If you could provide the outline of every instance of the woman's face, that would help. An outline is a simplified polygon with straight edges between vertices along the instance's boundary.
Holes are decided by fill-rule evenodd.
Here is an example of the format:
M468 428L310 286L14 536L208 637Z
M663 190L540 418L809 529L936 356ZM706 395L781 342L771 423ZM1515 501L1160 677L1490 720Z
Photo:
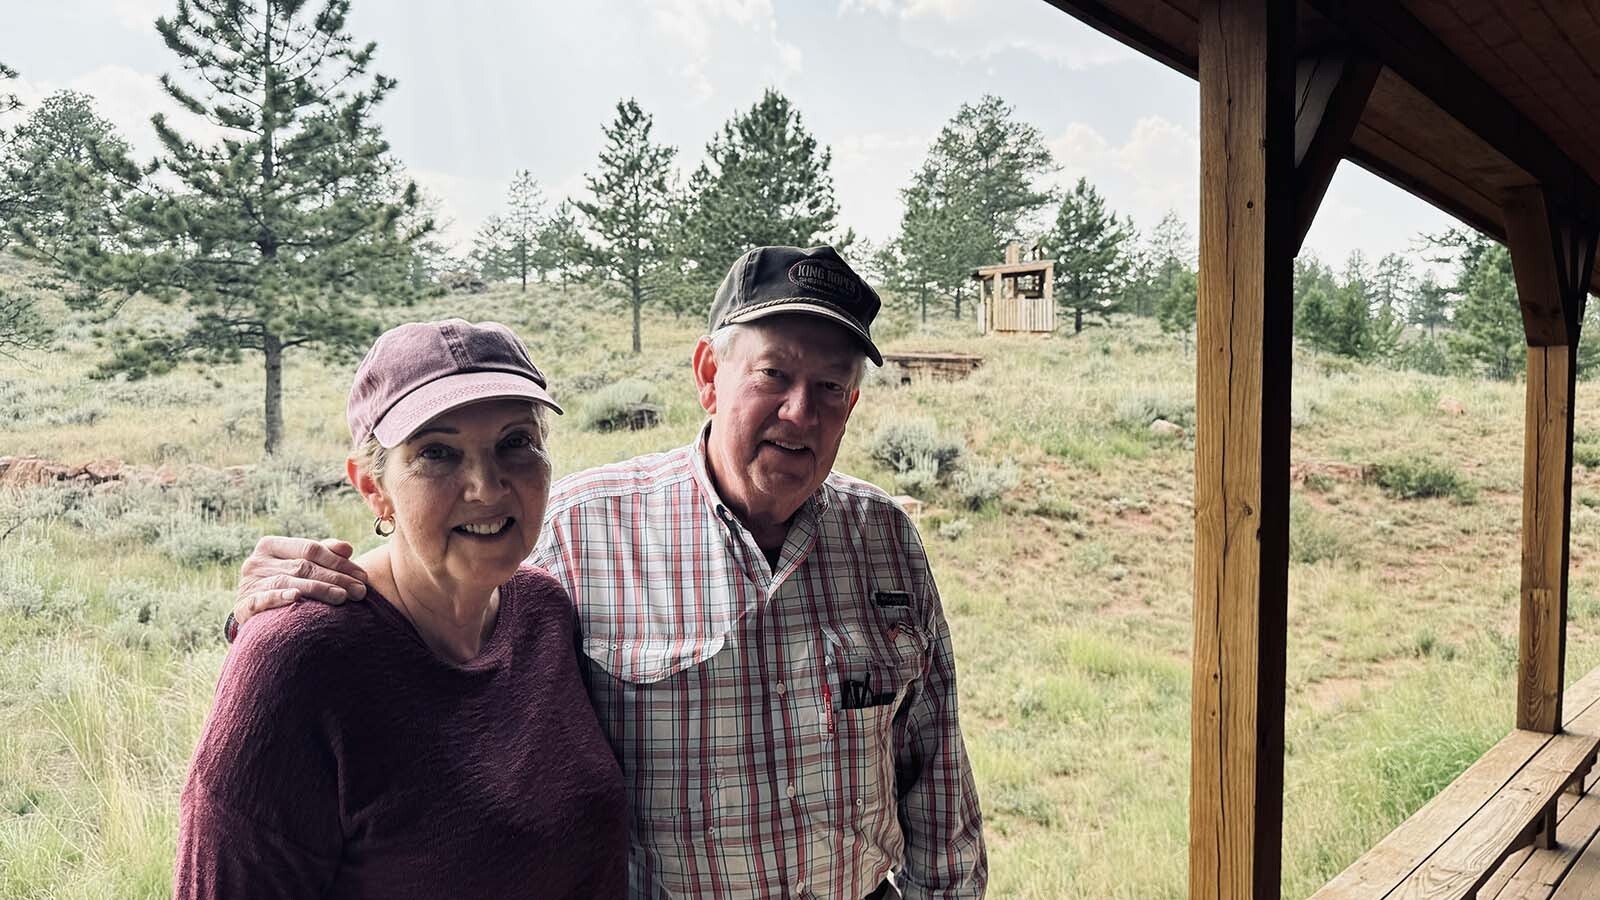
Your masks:
M378 514L393 514L396 526L390 551L441 581L490 588L506 582L532 550L539 536L550 484L551 466L530 401L504 399L485 401L462 407L433 419L403 443L389 451L385 470L368 499Z

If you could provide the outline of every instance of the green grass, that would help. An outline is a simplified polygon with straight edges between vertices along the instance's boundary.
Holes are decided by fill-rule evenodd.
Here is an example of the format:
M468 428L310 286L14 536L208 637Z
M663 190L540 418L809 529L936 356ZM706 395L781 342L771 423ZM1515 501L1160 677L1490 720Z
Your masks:
M920 422L964 446L963 465L1015 468L973 506L953 477L929 482L922 528L947 611L958 658L962 719L986 816L995 898L1180 898L1186 893L1193 442L1152 436L1147 425L1158 416L1193 431L1193 354L1146 323L1125 321L1082 338L1004 339L940 320L927 331L892 309L880 329L885 350L936 349L981 353L986 363L967 381L893 386L870 378L839 457L839 468L893 489L897 472L872 454L874 436L893 423ZM1513 718L1523 400L1520 386L1300 359L1294 374L1293 461L1374 464L1434 460L1389 474L1401 488L1317 474L1292 499L1287 690L1284 896L1301 898L1335 874L1506 731ZM285 379L287 438L282 460L234 480L192 471L176 491L0 495L0 532L13 515L28 521L0 545L0 839L0 897L163 897L169 895L177 794L224 653L209 635L228 603L240 545L261 531L328 532L370 547L370 516L351 494L311 495L308 482L340 471L347 444L341 409L351 369L291 355ZM81 327L68 324L65 350L0 364L0 454L36 454L72 463L113 456L135 464L216 467L259 464L261 370L256 362L136 384L86 381L97 354ZM558 474L689 441L701 420L687 364L699 321L646 315L643 354L633 357L622 313L587 313L600 299L578 288L444 298L400 316L497 318L520 331L570 414L555 421L551 441ZM1600 480L1589 463L1575 474L1569 678L1600 662ZM650 386L663 423L645 431L590 432L577 420L604 386L632 380ZM1583 436L1600 435L1600 405L1588 382L1580 383L1576 416ZM1443 396L1462 402L1466 416L1439 412ZM1399 497L1436 493L1459 502Z

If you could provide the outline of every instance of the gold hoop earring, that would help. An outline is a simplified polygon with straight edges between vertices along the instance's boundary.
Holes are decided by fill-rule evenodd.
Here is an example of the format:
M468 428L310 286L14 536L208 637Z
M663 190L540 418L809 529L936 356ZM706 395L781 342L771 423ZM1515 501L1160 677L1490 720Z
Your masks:
M381 537L387 537L393 534L396 529L396 525L393 515L375 517L374 526L374 533Z

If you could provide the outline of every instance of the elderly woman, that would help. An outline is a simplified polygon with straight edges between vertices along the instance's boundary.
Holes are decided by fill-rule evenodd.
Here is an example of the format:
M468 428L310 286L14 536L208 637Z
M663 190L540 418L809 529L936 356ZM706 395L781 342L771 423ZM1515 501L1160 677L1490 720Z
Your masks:
M626 893L627 813L620 772L586 697L576 661L574 606L547 572L523 564L539 534L552 473L545 446L547 409L560 412L521 342L501 324L448 321L402 325L380 337L359 367L346 409L355 449L347 461L347 475L375 515L375 530L389 541L358 560L371 580L366 602L335 606L306 602L265 614L242 633L230 653L182 797L175 895L182 898L299 897L621 897Z

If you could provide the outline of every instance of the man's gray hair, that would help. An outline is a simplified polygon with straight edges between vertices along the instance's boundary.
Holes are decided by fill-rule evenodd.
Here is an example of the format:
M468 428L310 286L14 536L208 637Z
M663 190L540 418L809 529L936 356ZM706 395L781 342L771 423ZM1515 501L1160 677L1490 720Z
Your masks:
M718 361L725 359L737 336L756 327L753 323L739 323L724 326L706 337L711 347L714 356ZM852 366L847 388L852 392L860 388L865 376L868 357L863 348L857 352L852 361Z

